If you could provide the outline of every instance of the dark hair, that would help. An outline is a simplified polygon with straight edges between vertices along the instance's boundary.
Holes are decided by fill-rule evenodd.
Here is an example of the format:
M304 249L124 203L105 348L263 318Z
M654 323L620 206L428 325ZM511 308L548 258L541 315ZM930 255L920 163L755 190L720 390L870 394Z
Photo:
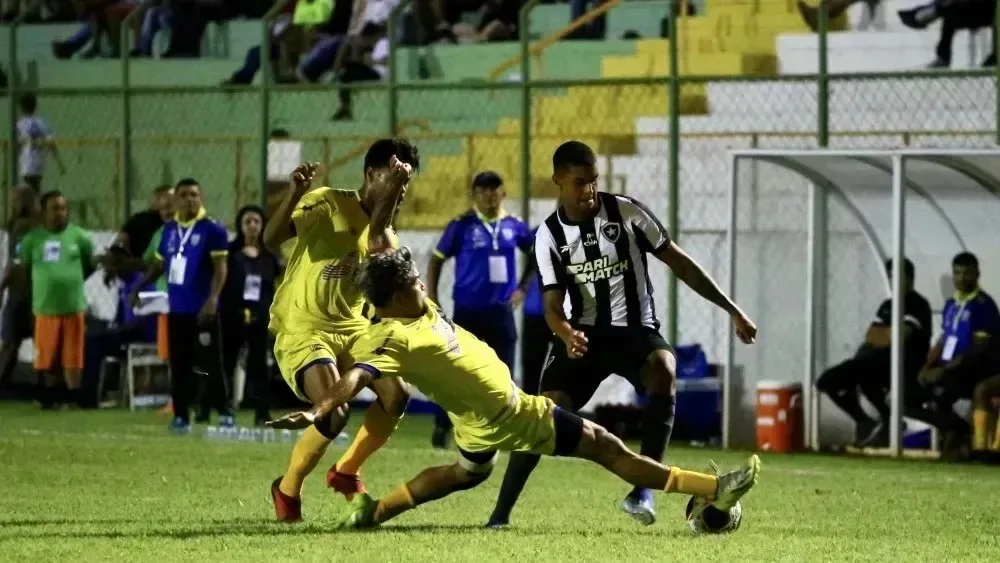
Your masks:
M915 269L913 263L908 259L904 257L903 266L903 271L906 276L911 280L915 279ZM894 260L890 259L885 262L885 268L887 272L892 272L893 265L893 261Z
M40 199L40 205L41 209L45 209L49 201L59 197L64 197L60 191L56 190L52 190L44 193Z
M472 185L473 189L479 188L494 189L500 188L503 184L503 180L496 172L490 171L485 171L476 175L473 180Z
M31 114L35 112L37 108L37 98L35 94L30 93L26 93L21 96L19 100L19 106L23 112Z
M420 168L419 153L417 147L404 138L384 138L377 141L370 146L365 156L363 169L387 167L390 159L394 155L402 162L410 165L415 173Z
M410 287L419 278L414 266L410 250L406 246L396 250L372 255L361 267L357 277L357 283L368 301L376 307L381 307L389 303L396 294Z
M240 208L235 219L235 237L228 247L231 255L245 246L245 240L241 227L244 216L250 213L256 213L261 217L262 229L266 226L266 216L263 208L257 205L249 204ZM266 248L262 243L261 245L262 250Z
M177 182L176 189L180 189L181 187L188 186L198 186L200 189L200 185L197 180L193 178L188 177L184 178Z
M954 256L952 263L952 266L958 266L975 268L979 268L979 262L977 257L973 253L967 252L962 252Z
M575 166L595 166L596 162L596 157L592 149L587 145L578 141L568 141L559 146L553 154L552 160L554 172L557 172Z
M153 193L155 195L160 195L174 189L173 185L168 184L164 184L154 188Z

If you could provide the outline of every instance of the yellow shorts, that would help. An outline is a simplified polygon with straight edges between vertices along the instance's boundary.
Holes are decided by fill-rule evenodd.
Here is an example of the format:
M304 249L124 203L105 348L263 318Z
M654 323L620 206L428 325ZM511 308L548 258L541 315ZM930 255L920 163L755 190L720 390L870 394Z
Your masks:
M336 365L340 361L346 361L346 355L362 332L356 331L349 333L330 333L322 331L305 331L300 333L290 334L278 334L275 341L274 354L283 378L299 399L309 401L299 386L298 381L299 373L312 365L319 363L332 363Z
M454 424L454 437L456 445L464 452L473 453L483 453L499 451L536 453L542 455L554 455L556 447L555 404L547 397L529 395L518 389L517 403L511 412L492 424L474 423L449 414Z

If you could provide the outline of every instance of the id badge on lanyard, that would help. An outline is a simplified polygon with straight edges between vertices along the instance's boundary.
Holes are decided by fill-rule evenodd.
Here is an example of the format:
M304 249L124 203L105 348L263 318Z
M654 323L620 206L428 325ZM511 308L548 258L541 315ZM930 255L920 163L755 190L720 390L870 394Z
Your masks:
M182 236L176 253L170 261L168 276L168 284L177 285L183 285L185 280L187 259L183 254L184 249L197 223L195 223L184 232Z
M968 301L961 304L956 311L954 318L952 319L951 328L952 335L947 336L942 348L941 359L946 362L951 361L954 357L959 338L953 333L957 333L968 304Z
M510 280L506 256L492 254L489 257L488 267L490 283L505 284ZM501 229L501 220L497 219L496 223L491 225L485 220L481 221L491 238L491 251L495 253L499 251L499 236Z

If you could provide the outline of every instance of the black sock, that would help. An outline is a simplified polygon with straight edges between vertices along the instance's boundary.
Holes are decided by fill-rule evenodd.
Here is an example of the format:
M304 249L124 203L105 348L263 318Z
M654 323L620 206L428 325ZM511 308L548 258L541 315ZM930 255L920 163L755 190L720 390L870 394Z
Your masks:
M670 439L675 416L676 400L674 395L651 395L648 400L642 412L642 434L640 454L658 461L662 460Z
M489 521L491 523L508 523L511 512L528 478L539 462L541 456L536 454L518 453L511 453L507 469L501 486L496 505Z
M840 408L857 423L872 422L871 418L867 415L861 407L858 398L857 392L853 388L843 391L837 391L828 393L828 397Z
M435 429L441 431L447 431L451 429L453 425L446 411L441 407L436 404L433 405L434 411Z

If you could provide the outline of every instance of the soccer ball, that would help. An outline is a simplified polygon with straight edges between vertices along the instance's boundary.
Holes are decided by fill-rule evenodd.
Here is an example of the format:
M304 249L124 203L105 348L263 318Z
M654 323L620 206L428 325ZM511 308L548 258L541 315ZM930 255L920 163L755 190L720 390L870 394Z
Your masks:
M687 504L685 511L685 518L689 528L695 535L710 534L723 534L736 531L740 526L742 519L742 508L739 502L727 512L714 507L706 499L698 497L692 497Z

